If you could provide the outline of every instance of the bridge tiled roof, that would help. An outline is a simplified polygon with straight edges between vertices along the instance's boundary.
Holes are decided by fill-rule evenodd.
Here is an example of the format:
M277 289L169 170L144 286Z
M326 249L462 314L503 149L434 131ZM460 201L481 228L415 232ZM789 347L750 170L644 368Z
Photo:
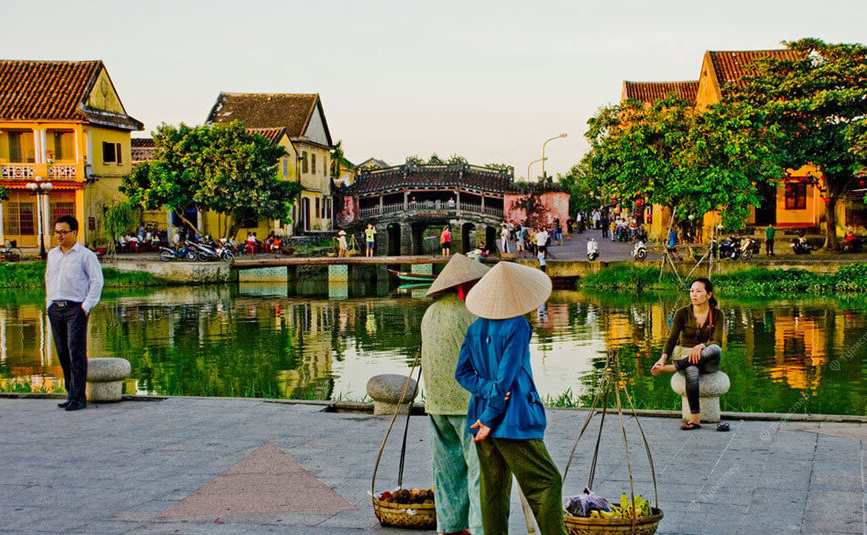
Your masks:
M401 190L407 188L424 188L451 189L462 188L500 194L515 191L511 175L495 169L468 165L459 166L402 166L368 171L364 170L358 175L355 181L347 190L347 194L367 194Z

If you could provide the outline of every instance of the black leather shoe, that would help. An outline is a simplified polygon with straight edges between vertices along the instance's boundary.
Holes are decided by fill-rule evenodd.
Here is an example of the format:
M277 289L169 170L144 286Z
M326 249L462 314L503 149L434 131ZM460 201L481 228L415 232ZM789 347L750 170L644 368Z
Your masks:
M65 408L70 405L71 401L72 400L67 400L67 401L60 403L59 403L56 405L60 408Z
M86 402L79 400L75 400L70 402L68 406L64 409L67 411L72 411L81 410L86 408Z

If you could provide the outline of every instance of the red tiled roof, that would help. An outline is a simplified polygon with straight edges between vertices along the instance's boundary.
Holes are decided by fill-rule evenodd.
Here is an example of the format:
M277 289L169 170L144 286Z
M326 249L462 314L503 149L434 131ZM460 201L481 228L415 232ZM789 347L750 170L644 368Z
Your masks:
M74 190L83 189L85 182L75 180L53 179L50 182L52 186L52 190ZM1 186L11 189L27 189L27 184L32 181L22 180L4 180Z
M286 129L282 127L277 127L273 128L246 128L247 132L258 134L266 138L271 144L275 144L279 141Z
M762 58L771 58L779 60L789 60L794 61L799 60L803 55L799 52L787 49L777 50L735 51L707 51L721 90L724 91L727 85L745 86L744 76L754 74L756 70L750 66L756 60Z
M495 193L506 193L514 189L511 177L496 170L472 166L401 166L380 170L362 171L347 191L351 194L360 194L381 192L406 188L455 188L459 187Z
M102 61L38 61L0 60L0 119L13 120L61 120L86 121L113 127L134 130L141 129L143 125L128 115L108 112L84 107L87 97L100 72L105 68Z
M152 160L155 152L155 141L151 138L131 138L131 163L134 165L146 161Z
M259 94L237 93L221 93L210 113L206 123L221 123L239 120L248 128L286 128L290 136L294 138L303 136L310 118L316 107L318 99L318 94Z
M678 81L666 82L666 81L654 82L624 81L624 99L633 99L648 103L667 98L671 94L692 104L696 104L696 96L698 89L699 81Z

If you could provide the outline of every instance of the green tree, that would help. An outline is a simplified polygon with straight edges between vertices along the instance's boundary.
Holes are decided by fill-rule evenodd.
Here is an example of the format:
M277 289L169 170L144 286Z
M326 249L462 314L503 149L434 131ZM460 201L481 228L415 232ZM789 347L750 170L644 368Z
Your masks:
M140 219L139 216L131 202L127 199L119 199L108 205L104 209L102 230L108 243L108 252L115 252L117 236L133 229Z
M405 164L408 165L424 165L425 161L420 157L416 154L409 156L406 157Z
M592 173L587 154L579 163L571 167L569 171L566 175L562 175L558 174L557 181L570 195L570 214L575 214L581 210L589 212L596 208L600 208L605 203L600 195L599 190L593 187Z
M235 235L243 219L249 217L287 220L290 208L300 191L298 182L277 180L276 170L279 160L286 155L285 148L273 145L260 135L247 132L240 122L236 122L197 127L161 125L153 135L156 147L154 160L136 166L131 174L124 178L121 191L126 194L134 205L146 209L168 208L189 225L195 227L184 216L185 210L210 211L230 215L233 220L228 234Z
M783 44L797 52L800 59L792 60L765 58L754 62L755 75L745 77L746 85L732 88L728 99L733 102L740 102L762 111L767 119L761 126L774 125L782 134L778 146L783 166L796 169L808 163L818 166L824 177L821 186L827 203L825 248L836 251L838 245L835 208L856 183L856 174L864 165L864 155L858 152L859 139L864 142L862 124L867 113L867 47L860 44L830 44L817 39L806 38Z
M755 118L736 105L714 105L704 112L696 112L687 102L671 97L647 106L637 101L628 101L601 109L588 123L590 127L586 135L592 148L587 156L590 188L623 201L632 201L640 198L670 208L675 215L700 215L715 209L721 209L722 223L728 229L741 229L749 214L749 206L759 206L756 184L779 178L783 175L773 150L774 128L754 128L752 122Z
M331 179L338 179L340 176L341 167L350 170L354 170L356 166L346 158L344 152L342 144L342 140L338 140L334 148L331 153Z
M450 165L468 164L468 160L462 156L455 153L450 156L446 162L449 166Z

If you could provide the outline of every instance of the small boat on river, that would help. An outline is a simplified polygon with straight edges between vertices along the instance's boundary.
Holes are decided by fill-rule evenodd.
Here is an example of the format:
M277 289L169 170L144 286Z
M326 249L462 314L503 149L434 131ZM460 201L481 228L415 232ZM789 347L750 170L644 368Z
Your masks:
M396 276L401 280L414 283L422 283L431 284L436 279L436 275L410 272L403 272L390 269L388 271Z

